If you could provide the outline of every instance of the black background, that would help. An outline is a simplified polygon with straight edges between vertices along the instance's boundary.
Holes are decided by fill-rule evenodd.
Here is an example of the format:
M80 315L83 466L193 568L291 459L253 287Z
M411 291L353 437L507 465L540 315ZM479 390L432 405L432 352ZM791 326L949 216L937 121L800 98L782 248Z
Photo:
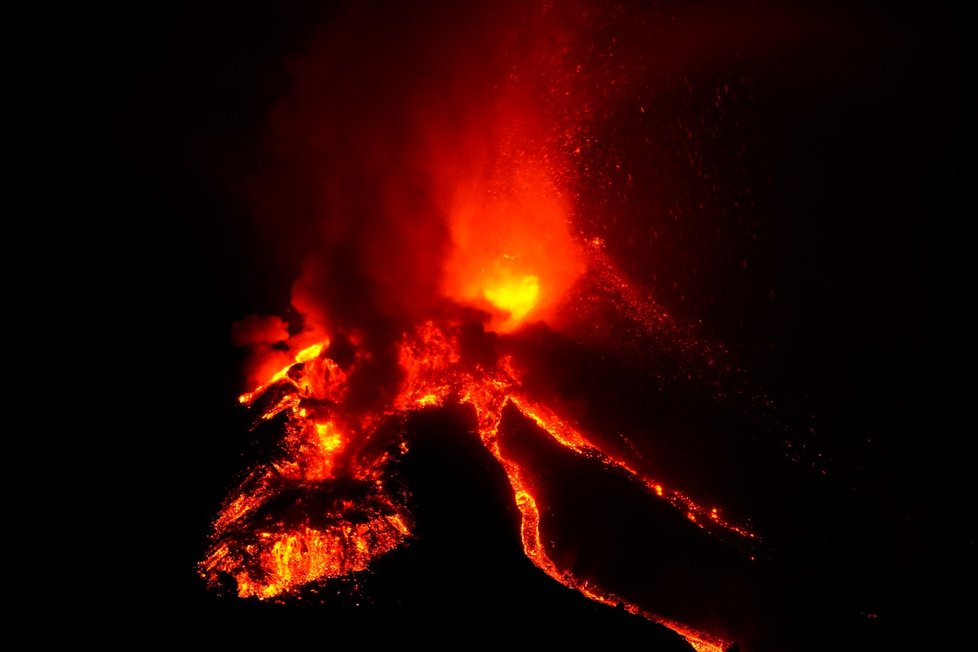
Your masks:
M604 234L614 255L662 301L734 350L757 379L816 420L818 447L831 460L823 507L807 536L818 536L785 572L822 577L796 604L799 611L838 600L846 613L834 622L801 619L789 637L797 648L833 643L853 632L869 641L908 642L913 634L953 639L965 633L947 589L962 580L974 550L962 443L970 433L960 419L969 400L963 380L971 370L969 328L951 309L972 296L964 287L967 259L958 226L974 213L965 185L972 142L970 82L963 19L948 8L868 3L809 3L832 26L794 47L779 45L769 57L711 64L703 79L746 74L745 95L717 119L719 134L698 149L717 170L736 148L736 169L719 172L723 183L751 190L748 218L730 209L731 198L697 186L676 195L679 205L703 197L710 216L679 222L662 230L673 245L642 255L652 245L637 217ZM119 556L93 563L90 574L120 596L168 613L188 609L211 618L229 618L240 608L281 625L293 617L314 629L321 618L216 598L205 592L194 572L212 516L238 466L244 435L234 399L241 387L237 354L228 342L229 324L246 314L281 309L294 271L276 266L252 227L239 189L260 166L258 142L267 107L288 88L280 57L300 49L316 24L335 10L315 2L241 8L230 2L86 10L74 47L61 66L83 144L69 148L68 166L83 182L72 202L84 215L73 228L101 243L82 259L83 276L68 280L67 288L90 297L100 327L84 363L111 370L112 391L122 404L104 408L107 434L95 445L114 458L125 450L128 462L112 466L97 512L114 531L121 523ZM422 613L433 628L446 593L461 597L449 612L476 628L492 622L497 635L525 617L503 621L488 606L513 589L497 584L474 586L448 572L430 570L445 583L414 592L396 615L407 620ZM532 571L519 570L520 593L547 595L526 608L549 614L546 629L567 621L563 594L535 586ZM483 468L485 460L447 444L430 448L420 463L452 475L447 459L470 456L471 469ZM375 624L395 615L335 607L327 621ZM477 505L500 479L485 469L485 478L454 497ZM708 89L676 94L677 111L710 95ZM484 555L515 540L482 536ZM513 514L489 500L483 507L497 521ZM429 553L428 565L452 564L451 555ZM518 550L498 563L501 568L520 563ZM764 12L751 4L743 11L754 21ZM127 504L134 493L146 506L134 510ZM704 12L739 4L705 3ZM468 611L464 595L481 606Z

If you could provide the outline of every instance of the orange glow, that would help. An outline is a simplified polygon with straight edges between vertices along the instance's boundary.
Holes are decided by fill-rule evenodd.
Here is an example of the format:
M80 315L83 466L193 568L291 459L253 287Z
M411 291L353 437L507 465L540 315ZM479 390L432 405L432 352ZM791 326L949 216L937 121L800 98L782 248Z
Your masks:
M258 574L238 563L228 548L218 548L202 565L209 572L229 572L237 581L239 597L271 598L302 585L324 578L337 577L364 570L372 557L387 551L399 543L400 537L390 535L401 530L392 522L367 522L322 531L305 526L292 531L279 533L260 532L252 546L260 562ZM384 538L377 534L388 534Z
M318 343L301 350L295 357L295 363L303 363L318 357L323 349L324 345L323 343Z
M339 433L334 430L331 423L321 424L316 423L314 427L319 438L319 443L321 448L324 453L332 453L338 450L342 444L342 439Z
M582 248L572 235L569 225L570 213L565 186L567 181L559 171L568 169L557 152L537 142L533 118L513 100L513 105L498 109L501 113L488 120L497 126L468 145L468 159L451 167L457 172L444 181L450 207L448 219L452 245L443 269L443 292L450 298L485 310L493 315L492 328L498 331L511 331L528 319L546 319L548 312L584 271Z
M299 351L294 357L293 362L286 365L273 372L269 371L265 376L269 379L262 383L254 390L241 395L238 399L240 403L247 405L251 404L254 399L265 391L271 386L283 379L295 363L305 363L318 357L323 349L330 343L327 341L311 345ZM269 358L263 363L265 367L277 360L281 352L274 352L278 355Z
M673 630L685 638L686 640L696 652L724 652L730 645L730 643L702 631L687 626L675 621L657 615L656 619L659 623Z
M479 437L507 474L521 518L521 539L526 556L548 576L594 600L611 605L623 605L626 610L662 624L683 635L698 652L722 652L728 643L666 616L652 613L577 577L554 562L541 534L541 514L547 511L528 479L530 473L500 448L498 435L504 407L510 404L565 449L628 472L653 496L671 504L700 529L755 541L756 535L745 527L725 520L717 507L704 507L688 496L642 474L633 461L611 453L555 413L524 394L519 375L509 357L503 357L493 371L462 364L455 327L440 327L429 321L404 336L399 356L404 380L390 410L354 417L335 411L345 393L347 374L323 353L325 345L307 347L295 356L296 364L276 372L255 390L242 396L242 403L263 406L262 420L286 414L281 439L281 454L269 463L252 470L215 519L212 547L200 568L203 576L216 583L219 573L236 579L239 596L269 599L295 592L308 583L346 575L366 568L370 560L399 546L411 533L411 520L402 502L386 488L383 474L388 454L383 447L361 447L387 419L424 407L441 405L450 395L475 409ZM365 505L336 499L336 513L305 513L302 502L295 504L300 516L274 522L274 527L261 517L266 504L285 490L322 492L335 479L358 483L366 493ZM347 519L345 509L356 509L357 518ZM395 447L402 453L408 450L407 441ZM360 449L358 458L349 455Z
M483 293L485 298L502 311L506 312L509 316L503 327L520 322L524 316L534 308L537 303L540 292L540 286L538 277L531 275L526 275L520 280L512 278L506 279L502 284L486 288Z

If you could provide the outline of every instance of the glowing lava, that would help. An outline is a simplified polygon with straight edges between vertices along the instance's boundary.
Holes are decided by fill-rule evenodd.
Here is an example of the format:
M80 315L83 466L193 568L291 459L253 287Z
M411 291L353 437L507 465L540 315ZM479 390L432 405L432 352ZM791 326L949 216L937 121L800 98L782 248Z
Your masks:
M462 362L460 354L460 325L426 323L404 336L398 356L404 379L394 400L380 411L355 414L342 411L349 378L363 361L359 353L347 370L330 358L327 342L301 351L290 366L278 372L258 389L241 396L240 401L259 411L258 424L275 424L280 436L271 458L252 469L226 502L214 525L213 542L200 572L213 584L223 576L233 578L239 596L266 599L294 592L312 582L346 575L365 569L371 560L394 549L410 535L412 522L403 493L389 471L388 463L406 450L402 421L411 411L456 401L475 410L480 440L506 471L522 519L521 538L526 556L550 577L590 598L646 617L679 632L699 651L723 651L726 643L668 618L651 613L575 576L556 565L540 535L541 499L526 480L530 470L506 452L498 434L504 409L516 409L556 442L574 453L626 471L641 481L651 495L669 502L705 530L753 539L753 533L722 518L717 508L702 506L688 496L638 472L636 461L612 455L549 409L526 396L510 358L503 356L493 370Z
M539 278L532 275L525 275L520 280L508 279L499 285L485 289L484 297L494 305L509 314L509 322L518 323L534 308L538 300L540 292Z

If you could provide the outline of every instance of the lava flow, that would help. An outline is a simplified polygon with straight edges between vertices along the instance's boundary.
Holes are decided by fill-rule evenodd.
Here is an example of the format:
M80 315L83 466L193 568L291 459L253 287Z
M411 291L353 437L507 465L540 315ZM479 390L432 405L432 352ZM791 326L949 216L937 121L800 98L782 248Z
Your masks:
M305 586L360 572L413 536L410 490L398 477L395 462L408 450L405 422L413 412L457 404L474 412L478 438L505 471L522 521L520 535L525 555L548 576L594 600L623 608L675 630L699 651L724 651L728 643L621 597L562 567L544 531L548 498L535 483L535 467L516 451L504 425L516 417L576 459L584 458L626 476L653 500L664 501L709 535L749 544L758 537L748 528L652 474L642 456L581 427L549 401L530 390L520 360L506 347L530 324L546 322L570 302L572 312L584 304L580 297L604 293L643 330L667 328L668 317L648 314L648 306L604 254L600 238L585 238L569 228L576 210L574 185L586 164L581 151L596 102L581 96L611 87L581 75L573 47L584 39L566 26L581 18L547 3L532 11L514 2L515 19L488 20L482 13L455 21L451 29L422 31L418 38L387 20L366 23L378 31L375 48L395 55L364 59L335 57L345 34L338 33L298 71L297 97L276 114L290 166L283 178L304 186L274 204L275 226L303 191L312 198L296 212L316 215L315 239L291 298L302 319L256 318L239 326L236 339L257 349L252 387L239 401L256 415L254 432L273 452L250 468L220 510L200 573L213 585L234 584L237 596L267 600L298 594ZM470 25L476 36L455 30L455 23ZM485 48L472 47L465 38L480 38ZM531 36L510 33L517 24ZM502 24L499 35L483 25Z
M402 423L411 411L455 403L471 406L476 412L479 438L506 472L522 519L521 538L525 554L550 577L596 601L624 607L679 632L698 650L724 650L726 642L630 603L561 569L551 558L540 534L542 502L528 478L530 470L509 453L499 431L504 409L515 409L567 450L630 473L653 496L667 501L700 527L715 534L751 539L757 536L743 526L726 521L716 507L700 505L688 495L638 471L639 461L609 452L546 406L527 396L510 355L499 356L491 368L463 357L462 339L473 336L460 320L446 319L439 323L428 321L403 336L397 351L403 380L395 397L383 410L355 415L342 411L350 377L356 373L365 356L358 350L342 364L332 358L334 347L329 339L299 351L292 363L272 375L265 384L241 396L239 401L259 413L258 423L274 423L281 437L276 457L254 468L230 497L216 521L212 547L200 569L214 583L225 573L236 581L238 596L265 599L295 592L307 584L364 570L372 559L392 550L410 536L412 524L405 493L389 470L392 459L407 450Z

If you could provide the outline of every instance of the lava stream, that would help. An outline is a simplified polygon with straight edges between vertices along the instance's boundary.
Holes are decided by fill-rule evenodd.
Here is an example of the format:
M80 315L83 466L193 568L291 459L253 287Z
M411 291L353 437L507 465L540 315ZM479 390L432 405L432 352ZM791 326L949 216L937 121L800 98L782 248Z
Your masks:
M362 362L358 356L345 369L331 358L329 340L300 351L293 363L275 374L265 383L239 400L259 412L258 422L280 433L274 458L253 468L232 494L215 521L211 547L201 566L202 575L216 585L222 576L234 578L238 596L265 599L296 592L303 585L364 570L373 559L396 548L412 533L412 522L405 495L389 475L387 463L407 449L402 424L410 412L458 401L475 409L480 439L506 472L522 519L521 540L527 558L552 578L594 600L624 608L677 631L699 651L723 651L727 643L660 615L652 614L557 567L541 540L539 498L525 479L529 471L505 452L498 435L504 409L516 409L566 449L627 472L654 497L667 501L704 530L750 540L757 536L745 527L725 520L717 508L700 505L688 496L638 472L635 463L610 454L554 412L526 395L511 358L503 356L492 369L462 361L459 325L442 326L429 321L404 338L398 352L403 381L396 397L385 410L354 414L343 411L349 378Z

